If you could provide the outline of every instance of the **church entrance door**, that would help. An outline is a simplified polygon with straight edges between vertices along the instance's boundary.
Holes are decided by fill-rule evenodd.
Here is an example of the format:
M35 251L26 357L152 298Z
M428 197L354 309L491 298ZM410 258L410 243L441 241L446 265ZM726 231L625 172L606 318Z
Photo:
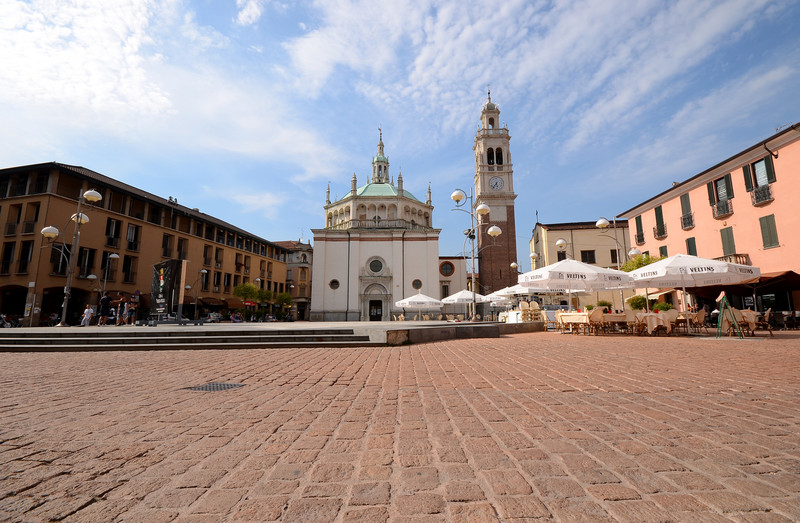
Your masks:
M381 321L382 317L382 300L369 300L369 321Z

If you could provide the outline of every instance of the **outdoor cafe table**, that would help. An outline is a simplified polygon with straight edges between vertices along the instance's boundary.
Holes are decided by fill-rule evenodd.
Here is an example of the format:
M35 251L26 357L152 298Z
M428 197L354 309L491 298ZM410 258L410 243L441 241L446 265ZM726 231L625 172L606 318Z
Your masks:
M656 313L637 313L635 316L637 321L644 322L649 335L659 326L665 326L668 333L672 330L672 326L667 315Z
M586 312L562 312L558 317L558 321L565 327L569 326L571 332L572 329L572 325L580 325L589 324L589 314Z
M603 319L604 323L609 324L620 324L624 326L627 322L626 314L622 313L603 313Z

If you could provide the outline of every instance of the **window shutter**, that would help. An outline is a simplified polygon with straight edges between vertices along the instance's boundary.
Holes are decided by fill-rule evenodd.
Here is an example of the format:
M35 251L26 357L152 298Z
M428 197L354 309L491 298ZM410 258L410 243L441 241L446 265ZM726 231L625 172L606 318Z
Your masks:
M723 250L723 255L727 256L730 255L735 254L735 245L733 235L732 227L728 227L720 230L722 242Z
M727 197L728 199L732 199L734 196L731 177L730 174L726 174L724 178L726 187Z
M774 215L768 215L759 219L761 229L763 245L764 248L768 248L775 247L779 245Z
M774 168L772 155L770 154L765 158L765 162L767 171L767 175L768 183L774 183L776 180Z
M655 214L657 227L662 230L664 224L663 219L663 213L662 206L657 206L655 209Z
M667 257L668 255L668 251L667 246L660 246L659 249L659 253L661 257Z
M637 236L641 237L642 235L643 237L643 228L641 215L635 218L636 230Z
M691 209L689 193L681 195L680 199L681 205L682 215L687 215L691 213Z
M696 243L695 237L691 237L686 239L686 244L687 254L695 256L697 256Z
M749 164L743 166L743 170L745 185L747 192L751 192L753 189L753 182L751 173L751 169Z
M709 201L710 205L713 206L716 204L716 196L713 182L709 182L707 185Z

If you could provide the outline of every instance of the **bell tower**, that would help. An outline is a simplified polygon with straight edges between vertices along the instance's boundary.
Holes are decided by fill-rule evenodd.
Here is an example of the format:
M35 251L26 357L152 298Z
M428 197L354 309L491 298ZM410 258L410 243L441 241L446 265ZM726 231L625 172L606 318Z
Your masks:
M510 137L506 125L500 126L500 107L492 102L489 90L488 100L482 108L481 117L481 125L474 140L475 168L474 179L476 199L476 206L483 203L490 207L490 213L484 216L478 233L480 294L487 294L517 283L517 272L509 266L517 261L514 202L516 195L513 189L513 167L510 155ZM502 234L494 238L487 234L488 225L497 225L502 230Z

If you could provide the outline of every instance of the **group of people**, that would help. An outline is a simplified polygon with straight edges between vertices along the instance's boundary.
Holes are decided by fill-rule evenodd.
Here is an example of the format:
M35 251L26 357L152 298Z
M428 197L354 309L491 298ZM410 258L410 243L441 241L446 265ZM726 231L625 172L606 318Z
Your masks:
M136 315L136 305L128 298L121 295L116 312L116 325L134 324ZM109 292L105 292L105 294L101 297L99 305L99 313L97 317L97 326L108 325L108 320L112 315L112 299ZM81 318L81 326L86 326L91 325L95 315L95 311L91 304L87 304Z

